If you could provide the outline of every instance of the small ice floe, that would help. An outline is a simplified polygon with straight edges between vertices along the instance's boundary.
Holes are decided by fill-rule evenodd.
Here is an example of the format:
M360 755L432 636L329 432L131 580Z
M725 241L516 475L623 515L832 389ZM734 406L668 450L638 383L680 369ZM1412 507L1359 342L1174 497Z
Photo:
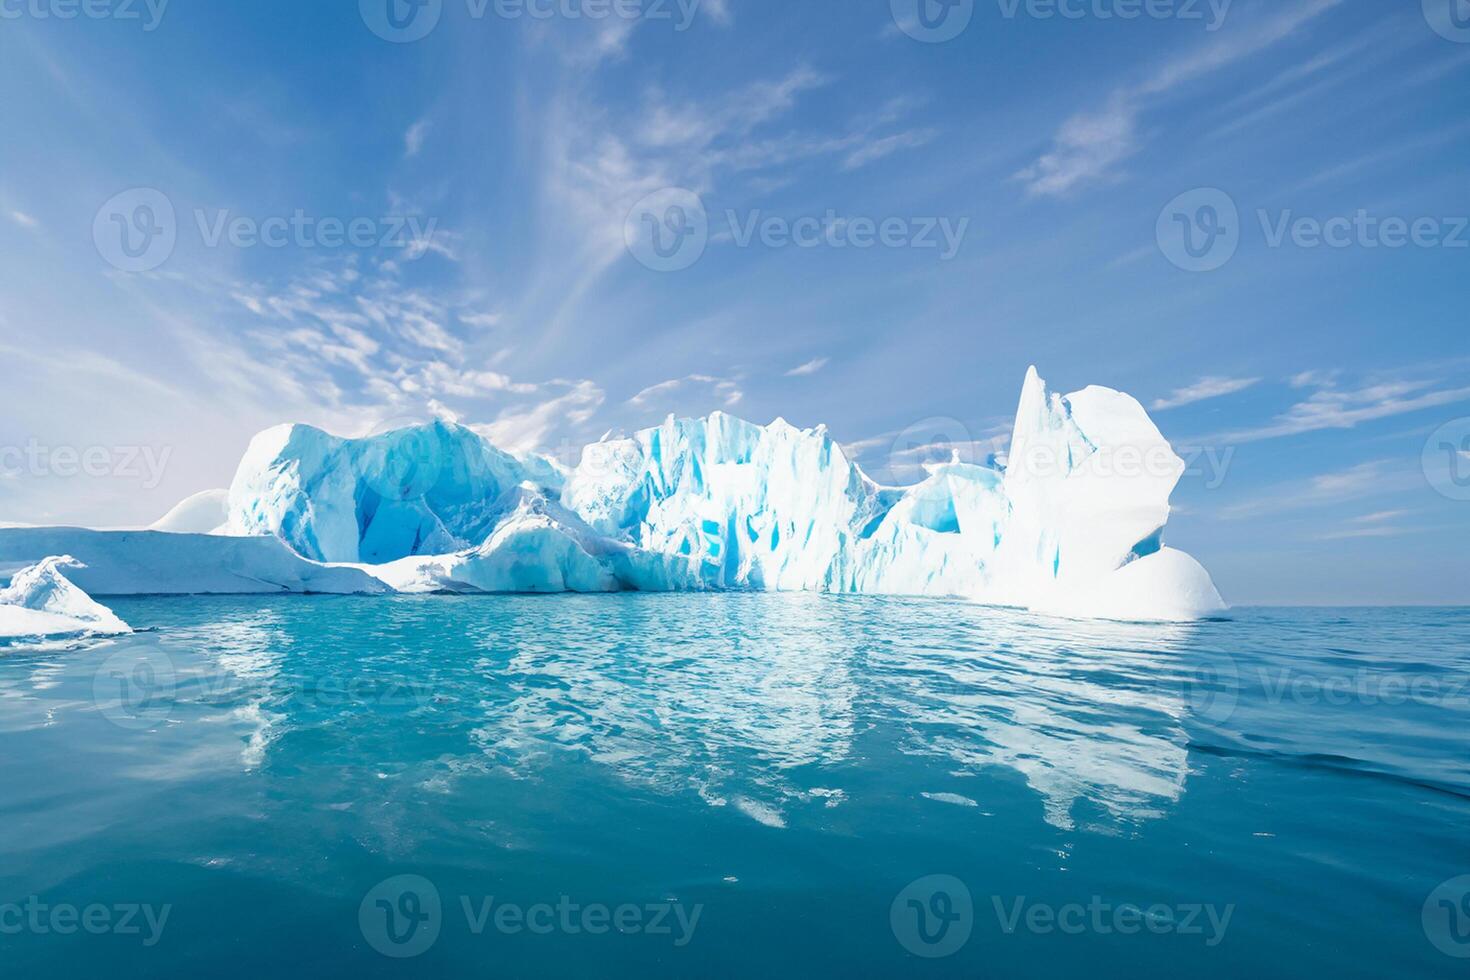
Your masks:
M69 556L54 556L16 572L7 587L0 590L0 645L19 645L130 634L132 629L108 608L96 602L67 578L62 569L86 567Z
M969 798L955 793L934 793L924 792L920 795L927 799L958 806L976 808L979 803Z

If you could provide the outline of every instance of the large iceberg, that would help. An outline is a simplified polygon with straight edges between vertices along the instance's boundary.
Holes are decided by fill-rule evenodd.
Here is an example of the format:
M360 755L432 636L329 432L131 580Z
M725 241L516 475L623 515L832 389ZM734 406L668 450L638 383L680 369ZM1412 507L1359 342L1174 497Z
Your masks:
M1098 386L1065 397L1050 393L1033 368L1026 378L1007 461L978 465L958 460L930 467L927 480L906 489L881 486L863 473L823 428L802 431L780 420L763 427L718 412L704 419L673 419L634 436L590 445L570 473L540 457L505 454L469 428L444 422L346 440L305 425L281 425L255 437L228 492L196 499L163 525L194 530L214 521L225 503L224 535L143 535L129 545L110 537L86 540L88 564L131 569L112 576L151 586L145 591L225 591L229 588L156 588L178 575L157 567L172 549L217 587L226 539L278 552L229 556L228 579L254 579L267 584L247 591L552 592L775 590L958 597L1070 616L1171 620L1200 618L1225 608L1206 571L1191 557L1162 545L1170 498L1185 468L1136 399ZM17 550L12 532L0 531L0 561Z
M0 644L119 635L131 632L131 628L109 609L95 601L68 579L67 570L81 569L83 565L71 556L51 556L14 574L8 586L0 590Z

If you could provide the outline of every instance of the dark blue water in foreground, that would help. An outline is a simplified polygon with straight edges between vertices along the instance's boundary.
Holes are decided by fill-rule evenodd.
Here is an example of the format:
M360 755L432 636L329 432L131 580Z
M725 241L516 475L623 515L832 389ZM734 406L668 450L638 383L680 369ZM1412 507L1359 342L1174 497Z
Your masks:
M202 598L117 600L115 610L147 634L72 651L0 651L0 975L20 977L785 976L1465 977L1470 967L1470 803L1470 610L1240 610L1231 621L1167 627L1072 623L950 602L809 596L628 596L585 598Z

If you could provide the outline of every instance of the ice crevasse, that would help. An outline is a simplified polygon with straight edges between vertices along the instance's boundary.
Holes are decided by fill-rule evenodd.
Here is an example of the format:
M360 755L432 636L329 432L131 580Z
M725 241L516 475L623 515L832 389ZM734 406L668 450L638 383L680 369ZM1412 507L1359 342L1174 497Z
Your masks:
M274 537L307 562L351 566L393 590L488 592L779 590L956 597L1073 616L1174 620L1207 617L1226 608L1207 573L1193 558L1163 545L1170 495L1186 468L1136 399L1096 386L1064 397L1050 393L1034 369L1027 374L1006 464L950 463L931 467L926 481L908 488L882 487L867 477L823 428L802 431L780 420L763 427L718 412L704 419L673 419L628 438L594 443L570 472L544 458L502 452L469 428L441 422L352 441L303 425L278 426L255 437L228 493L224 534Z

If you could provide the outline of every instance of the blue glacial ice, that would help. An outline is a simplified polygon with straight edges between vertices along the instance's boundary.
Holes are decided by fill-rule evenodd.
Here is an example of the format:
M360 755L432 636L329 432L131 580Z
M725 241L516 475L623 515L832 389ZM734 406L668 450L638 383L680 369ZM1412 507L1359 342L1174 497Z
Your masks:
M570 472L543 458L502 452L471 429L443 422L347 440L304 425L277 426L254 438L227 493L194 497L157 528L197 531L226 516L217 534L134 533L131 541L105 533L31 529L49 538L25 546L16 531L0 531L0 562L41 546L68 545L92 567L102 592L230 591L230 582L257 582L245 591L558 592L768 590L959 597L1060 615L1141 620L1188 620L1226 609L1205 570L1193 558L1163 545L1169 498L1185 468L1137 400L1098 386L1064 397L1050 393L1033 368L1026 379L1006 464L953 462L930 467L923 483L902 489L871 481L822 427L803 431L780 420L763 427L718 412L704 419L670 419L658 427L588 446ZM224 541L271 551L226 553Z

